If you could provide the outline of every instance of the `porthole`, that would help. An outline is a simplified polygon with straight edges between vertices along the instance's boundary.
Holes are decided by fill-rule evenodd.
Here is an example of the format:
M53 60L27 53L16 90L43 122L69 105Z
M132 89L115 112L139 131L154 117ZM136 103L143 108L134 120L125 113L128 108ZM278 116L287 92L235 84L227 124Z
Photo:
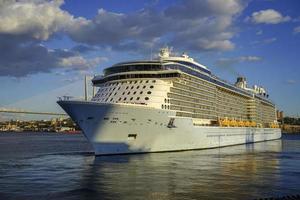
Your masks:
M121 101L122 97L121 99L120 97L118 101Z
M145 82L148 83L150 81L148 80Z
M167 109L167 107L168 106L164 105L165 109Z
M153 89L155 87L151 85L150 88Z
M126 94L129 95L131 93L129 92Z
M133 86L130 88L133 89L135 87Z
M136 91L134 91L133 94L136 94Z
M163 110L164 107L162 103L161 107Z
M143 94L143 91L141 91L140 94Z
M131 97L130 100L131 102L133 99L133 97Z
M141 97L137 97L136 100L139 100L140 98Z
M147 87L145 86L143 86L143 89Z
M132 81L130 81L129 84L132 84Z
M124 95L126 93L124 92L121 94Z
M142 81L141 79L140 83L144 82Z
M127 99L126 96L123 100L125 101Z
M149 100L149 97L145 97L145 100Z
M138 81L134 81L134 84L138 83L136 82Z
M156 81L157 80L152 80L152 83L155 83Z
M138 90L140 86L137 86L137 88Z
M127 85L126 89L130 88L128 87Z
M164 100L165 104L167 101L165 98Z
M113 94L116 95L118 93L116 92Z
M151 91L148 91L147 94L151 94Z
M111 98L110 101L113 101L113 98Z

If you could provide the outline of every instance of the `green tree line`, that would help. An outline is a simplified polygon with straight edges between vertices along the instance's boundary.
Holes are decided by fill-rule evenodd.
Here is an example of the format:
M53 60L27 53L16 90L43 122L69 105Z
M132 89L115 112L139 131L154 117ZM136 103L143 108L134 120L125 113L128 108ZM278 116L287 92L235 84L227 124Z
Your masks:
M283 122L284 124L295 125L300 125L300 118L286 117L283 118ZM281 120L280 121L281 123Z

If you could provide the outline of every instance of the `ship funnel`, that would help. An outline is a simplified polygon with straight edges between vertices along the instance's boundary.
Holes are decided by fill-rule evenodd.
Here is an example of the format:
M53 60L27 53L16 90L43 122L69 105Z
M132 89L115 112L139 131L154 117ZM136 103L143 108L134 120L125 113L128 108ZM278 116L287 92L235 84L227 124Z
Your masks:
M235 85L236 86L240 88L244 88L243 89L247 88L247 84L246 79L245 77L238 77L236 82Z

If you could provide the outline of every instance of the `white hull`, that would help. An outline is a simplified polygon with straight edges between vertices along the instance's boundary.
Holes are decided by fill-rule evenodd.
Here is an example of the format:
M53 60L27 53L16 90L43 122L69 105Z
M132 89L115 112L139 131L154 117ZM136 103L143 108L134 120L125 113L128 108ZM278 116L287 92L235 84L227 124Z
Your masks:
M93 146L96 155L120 154L154 152L173 151L213 148L263 141L272 140L281 138L281 130L272 128L224 127L202 126L194 126L191 118L175 117L175 111L150 108L146 106L142 106L119 104L105 104L94 102L70 101L58 101L62 107L81 128L87 138ZM175 119L172 129L167 126L171 118Z

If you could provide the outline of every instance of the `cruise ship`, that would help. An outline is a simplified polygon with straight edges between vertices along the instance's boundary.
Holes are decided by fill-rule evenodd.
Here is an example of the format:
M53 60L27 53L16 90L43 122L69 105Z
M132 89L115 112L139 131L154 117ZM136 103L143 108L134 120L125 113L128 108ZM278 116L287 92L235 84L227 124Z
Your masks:
M89 100L75 100L67 98L59 100L58 103L79 126L93 147L96 155L124 154L191 150L213 148L278 139L281 138L281 131L277 123L275 106L264 88L255 85L251 88L247 87L246 77L238 77L235 84L231 84L213 75L209 69L184 53L180 56L174 56L168 48L162 48L156 59L135 61L119 63L105 69L103 75L95 76L92 81L94 87L98 88L97 93Z

